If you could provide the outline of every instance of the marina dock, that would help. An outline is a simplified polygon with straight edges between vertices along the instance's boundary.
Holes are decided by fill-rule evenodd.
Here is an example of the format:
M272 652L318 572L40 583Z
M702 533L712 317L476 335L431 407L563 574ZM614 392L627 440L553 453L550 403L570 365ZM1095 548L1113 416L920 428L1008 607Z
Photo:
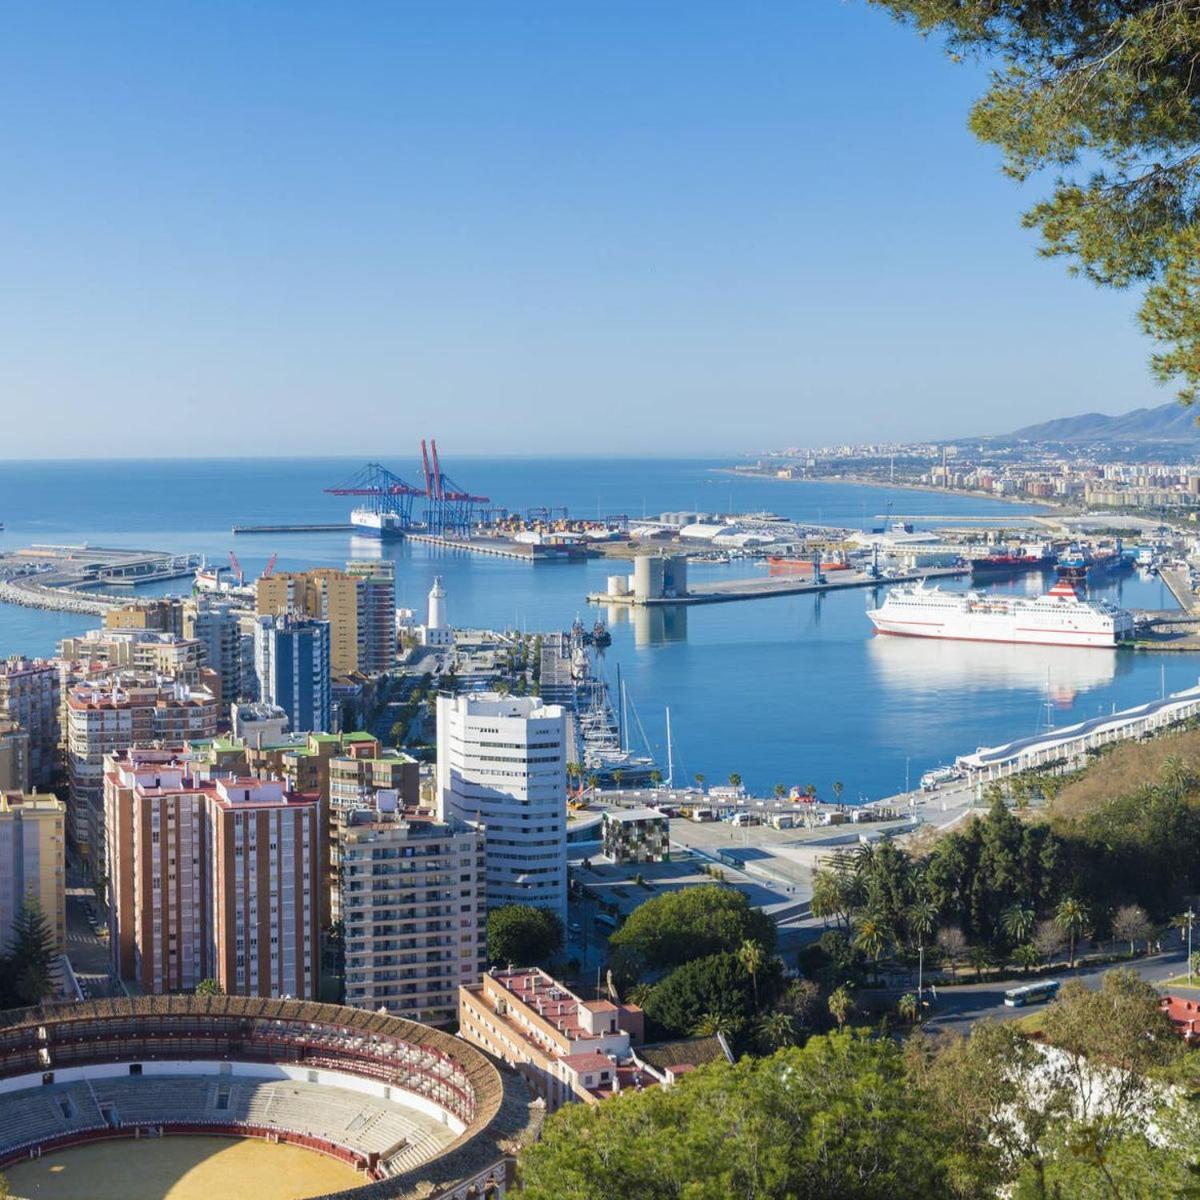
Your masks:
M489 537L446 536L426 533L409 532L404 535L408 540L452 550L516 559L529 562L557 562L580 561L588 556L586 550L573 545L519 542L505 538Z
M962 577L970 574L968 567L949 567L923 570L886 577L877 577L868 573L841 571L821 582L814 582L810 576L750 578L706 584L703 590L690 588L681 596L647 598L628 593L623 594L591 593L586 599L592 604L654 607L709 604L861 588L885 587L896 584Z

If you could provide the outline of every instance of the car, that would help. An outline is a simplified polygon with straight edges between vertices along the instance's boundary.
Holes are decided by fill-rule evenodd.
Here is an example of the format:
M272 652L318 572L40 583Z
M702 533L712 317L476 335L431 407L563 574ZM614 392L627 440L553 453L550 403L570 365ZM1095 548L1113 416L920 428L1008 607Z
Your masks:
M576 922L571 922L568 927L570 932L574 934L578 934L582 932L582 927L580 923Z

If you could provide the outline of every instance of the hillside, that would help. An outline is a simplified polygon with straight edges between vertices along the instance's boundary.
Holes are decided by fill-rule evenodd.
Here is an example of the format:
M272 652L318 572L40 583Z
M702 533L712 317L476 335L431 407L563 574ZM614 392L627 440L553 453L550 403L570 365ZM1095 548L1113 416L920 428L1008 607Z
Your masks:
M1196 425L1197 412L1172 401L1154 408L1143 408L1119 415L1088 413L1072 417L1060 418L1022 428L1011 433L994 437L992 441L1076 442L1200 442L1200 426Z

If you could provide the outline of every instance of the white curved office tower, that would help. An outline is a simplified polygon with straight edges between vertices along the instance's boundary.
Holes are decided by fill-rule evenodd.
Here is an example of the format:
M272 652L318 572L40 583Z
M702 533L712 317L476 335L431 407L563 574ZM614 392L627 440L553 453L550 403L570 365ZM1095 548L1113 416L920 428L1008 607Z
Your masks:
M485 826L487 898L489 908L517 902L552 910L565 922L567 885L566 854L566 714L560 705L544 705L540 699L484 693L466 696L439 696L437 707L438 743L437 781L439 817L479 822Z

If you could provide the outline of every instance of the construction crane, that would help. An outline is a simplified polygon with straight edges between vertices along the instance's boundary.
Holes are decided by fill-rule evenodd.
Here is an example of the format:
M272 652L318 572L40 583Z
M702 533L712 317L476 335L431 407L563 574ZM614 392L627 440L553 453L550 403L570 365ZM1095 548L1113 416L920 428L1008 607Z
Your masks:
M374 462L368 464L352 478L337 486L325 488L325 493L342 496L363 497L363 506L374 512L394 514L405 529L412 526L412 505L416 497L425 496L427 492L408 483L402 478L378 463Z
M239 586L244 586L244 573L239 561L234 551L230 549L229 554L230 562Z
M261 578L269 578L273 574L276 564L278 555L277 552L271 555L262 573Z
M465 535L470 533L479 509L490 504L490 497L471 494L442 471L439 461L436 440L430 440L429 445L422 439L421 448L427 504L426 517L429 532L440 535L452 534Z

